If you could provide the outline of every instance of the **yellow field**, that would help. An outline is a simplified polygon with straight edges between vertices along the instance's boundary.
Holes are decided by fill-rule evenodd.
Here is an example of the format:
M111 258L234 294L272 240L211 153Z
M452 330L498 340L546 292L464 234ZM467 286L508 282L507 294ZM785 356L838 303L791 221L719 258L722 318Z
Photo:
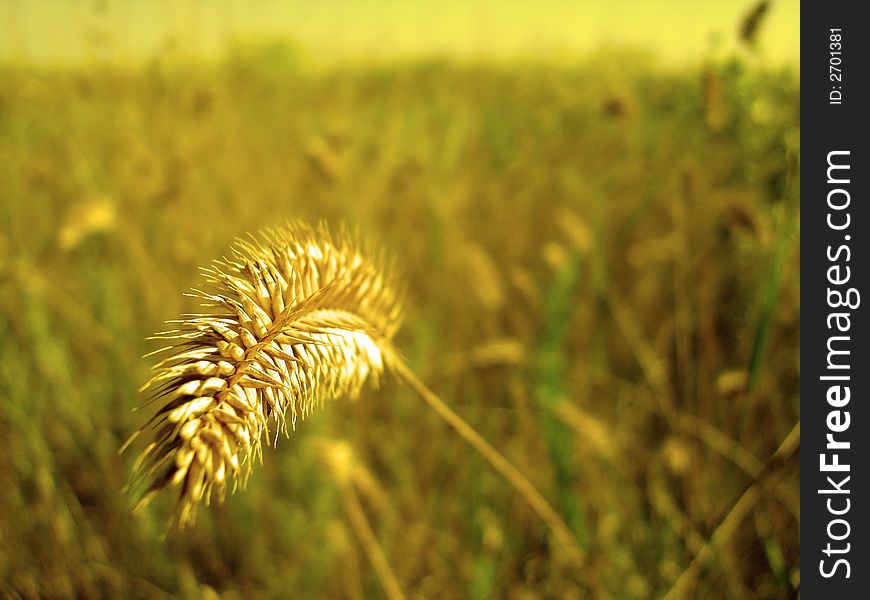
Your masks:
M442 61L310 69L283 45L246 46L215 67L157 61L136 70L5 68L0 73L0 584L0 596L28 598L377 598L384 594L327 463L337 442L352 451L353 486L398 584L409 598L661 598L794 598L799 587L799 79L794 71L765 69L744 60L722 60L696 70L667 71L636 55L614 53L579 63L514 62L499 65ZM196 304L182 293L200 284L197 268L224 254L234 237L292 219L348 225L393 255L407 290L405 322L396 343L419 376L532 480L563 516L587 555L583 566L572 563L518 494L409 390L391 378L356 401L336 401L303 422L256 466L247 489L199 513L194 528L159 539L172 504L168 495L133 517L134 500L122 492L135 454L116 451L151 411L133 413L151 361L140 358L159 345L144 338Z

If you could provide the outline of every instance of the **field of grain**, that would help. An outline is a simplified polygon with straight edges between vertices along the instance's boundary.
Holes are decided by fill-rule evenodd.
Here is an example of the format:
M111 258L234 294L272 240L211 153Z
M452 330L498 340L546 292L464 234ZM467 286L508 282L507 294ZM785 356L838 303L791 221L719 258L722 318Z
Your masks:
M799 76L743 57L711 59L697 69L667 69L638 54L610 52L580 61L466 62L423 60L312 68L282 44L242 47L214 66L155 61L138 69L3 67L0 77L0 596L15 598L376 598L384 595L371 544L358 527L363 516L398 587L409 598L795 598L799 589ZM170 494L133 516L134 499L123 491L136 452L116 452L151 412L135 412L152 362L141 357L160 346L144 339L197 304L183 293L201 282L198 268L225 254L234 237L296 219L351 227L394 258L404 289L405 319L395 343L419 377L532 481L566 521L585 556L579 563L567 555L516 491L409 389L391 376L356 400L338 399L304 420L257 464L246 489L198 512L195 526L160 537L172 508Z

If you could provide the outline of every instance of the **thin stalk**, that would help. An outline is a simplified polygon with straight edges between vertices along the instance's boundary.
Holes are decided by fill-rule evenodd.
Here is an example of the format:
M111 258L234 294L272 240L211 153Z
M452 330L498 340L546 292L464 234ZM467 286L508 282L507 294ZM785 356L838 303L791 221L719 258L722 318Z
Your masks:
M773 474L775 468L800 449L800 421L798 421L756 478L733 505L714 531L712 536L695 556L687 567L675 581L662 600L676 600L687 597L689 590L693 584L697 583L698 574L702 567L714 557L716 550L721 549L734 534L740 524L751 511L761 496L760 492L766 480Z
M502 455L423 383L416 376L402 360L396 357L394 367L399 376L449 425L503 476L526 501L537 515L542 519L556 538L578 564L585 560L585 554L564 521L547 500L540 494L532 483Z
M404 600L405 597L389 564L366 517L352 484L347 478L336 476L336 479L346 511L356 534L374 568L377 577L384 591L386 597L390 600Z

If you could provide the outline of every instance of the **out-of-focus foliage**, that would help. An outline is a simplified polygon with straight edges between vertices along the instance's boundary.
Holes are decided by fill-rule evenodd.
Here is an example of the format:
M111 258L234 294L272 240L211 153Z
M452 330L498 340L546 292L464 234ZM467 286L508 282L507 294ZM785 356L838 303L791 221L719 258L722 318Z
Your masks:
M797 458L799 305L799 81L793 71L773 72L738 61L713 62L698 71L669 72L636 56L614 55L576 64L459 65L439 61L309 70L292 53L273 48L238 54L214 68L154 63L141 71L2 69L0 84L0 595L13 597L358 598L382 594L325 463L324 440L345 440L353 454L353 482L387 560L404 592L416 598L656 598L680 580L690 597L791 598L799 585ZM169 506L160 502L135 518L122 491L132 459L115 451L144 418L136 389L148 378L145 337L196 304L181 293L199 283L197 267L224 253L232 237L292 219L321 220L354 227L395 255L407 288L407 318L397 341L419 376L527 474L562 513L588 553L590 578L573 569L522 500L409 391L391 382L354 402L338 401L303 422L277 452L268 452L245 492L200 513L195 528L159 539ZM691 563L713 538L710 560Z

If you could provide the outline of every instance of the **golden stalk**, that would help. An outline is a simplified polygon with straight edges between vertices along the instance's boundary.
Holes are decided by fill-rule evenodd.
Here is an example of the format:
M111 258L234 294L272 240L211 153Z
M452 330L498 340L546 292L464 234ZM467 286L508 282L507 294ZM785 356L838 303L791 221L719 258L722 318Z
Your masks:
M432 409L482 456L495 470L499 472L524 499L549 528L555 537L578 563L584 561L585 555L567 525L552 506L540 493L531 482L473 428L447 405L418 378L403 361L397 360L392 366L398 374Z
M376 383L386 369L392 369L517 490L579 565L585 555L563 520L526 477L420 381L394 351L391 341L402 317L394 280L345 233L334 238L323 225L317 230L296 223L284 229L270 230L250 241L237 241L230 256L203 270L212 289L193 293L204 301L205 313L183 316L176 329L155 336L169 341L169 356L156 364L154 377L143 387L164 405L130 441L150 425L154 440L146 446L134 465L134 482L147 485L140 507L164 487L178 489L177 516L181 527L193 519L199 501L208 503L214 491L222 501L229 480L244 485L254 456L261 456L263 441L294 423L324 401L346 395L356 396L367 379ZM349 513L363 540L367 535L354 508L359 506L345 491ZM383 570L382 560L371 554L376 569Z

